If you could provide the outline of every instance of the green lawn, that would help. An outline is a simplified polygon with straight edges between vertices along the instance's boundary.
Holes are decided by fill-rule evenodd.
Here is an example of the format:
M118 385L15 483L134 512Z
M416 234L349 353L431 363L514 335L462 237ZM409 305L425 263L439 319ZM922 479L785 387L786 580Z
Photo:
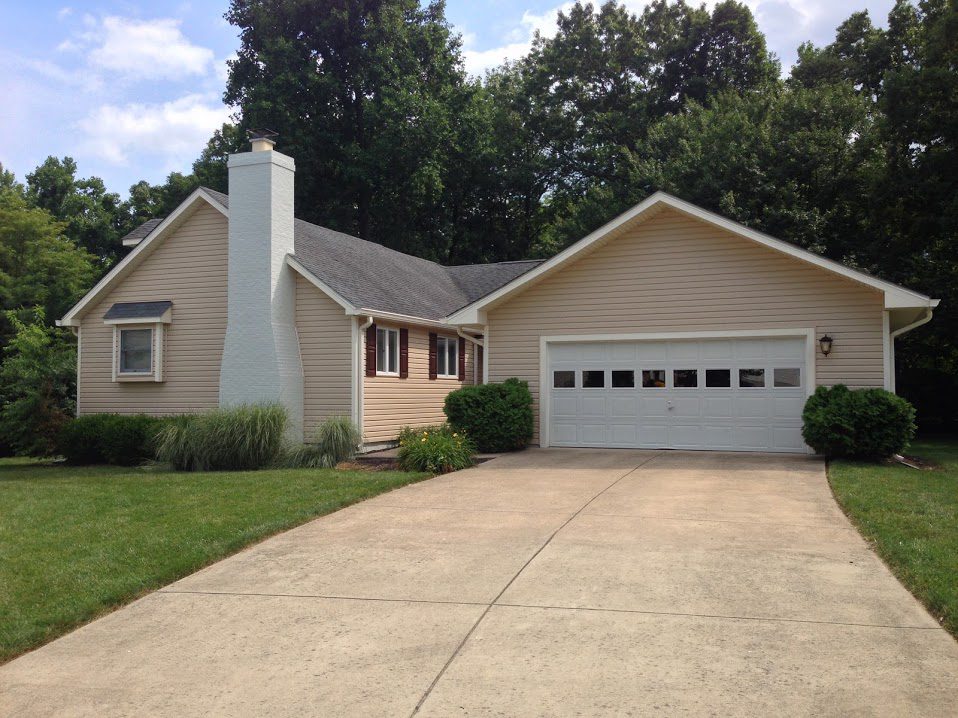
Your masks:
M250 472L174 473L100 466L81 468L47 465L21 460L0 460L0 663L53 638L97 616L274 533L399 486L425 478L424 474L303 469Z
M928 608L949 632L958 637L958 439L914 442L907 453L941 464L940 470L920 471L901 466L876 465L845 461L833 461L829 468L830 483L838 501L865 537L874 542L876 549L898 577Z

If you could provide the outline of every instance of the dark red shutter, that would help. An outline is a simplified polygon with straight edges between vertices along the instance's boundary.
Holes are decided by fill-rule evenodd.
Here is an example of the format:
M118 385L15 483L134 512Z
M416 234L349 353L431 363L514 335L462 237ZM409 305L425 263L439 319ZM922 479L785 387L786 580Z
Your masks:
M458 353L458 378L460 382L464 382L466 378L466 340L460 336L459 340Z
M403 379L408 378L408 329L402 327L399 331L399 370L400 378Z
M477 369L478 381L481 383L485 383L485 378L483 374L484 363L483 358L484 348L481 346L477 346L477 355L475 359L477 363Z
M437 333L429 333L429 379L433 380L437 379Z
M371 324L366 331L366 367L365 376L372 377L376 376L377 339L377 328L375 324Z

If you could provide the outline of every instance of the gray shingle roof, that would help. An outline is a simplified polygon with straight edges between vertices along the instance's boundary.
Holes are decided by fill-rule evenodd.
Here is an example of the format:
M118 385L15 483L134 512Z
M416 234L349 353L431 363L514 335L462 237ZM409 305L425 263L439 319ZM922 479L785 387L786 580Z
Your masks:
M163 220L163 218L154 218L143 223L121 238L121 243L124 243L128 241L145 239Z
M151 302L123 302L113 304L103 317L105 320L116 319L159 319L172 305L172 301L153 301Z
M294 226L295 257L304 267L357 308L402 314L428 319L440 319L484 296L540 264L544 260L532 260L474 265L446 266L399 252L378 244L296 219ZM229 195L202 187L205 193L225 207L229 204Z

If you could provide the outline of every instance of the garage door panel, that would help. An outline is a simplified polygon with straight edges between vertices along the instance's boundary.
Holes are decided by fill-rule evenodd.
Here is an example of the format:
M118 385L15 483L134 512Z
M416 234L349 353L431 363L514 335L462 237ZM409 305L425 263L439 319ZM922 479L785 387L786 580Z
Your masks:
M566 376L567 387L553 389L550 395L550 435L552 444L563 446L662 448L801 452L807 449L801 437L801 415L806 396L805 338L776 337L697 340L559 343L548 347L549 370L575 371L575 388ZM643 370L663 371L668 379L668 387L642 387ZM676 370L695 370L698 387L671 386ZM739 387L739 375L742 370L757 370L752 379L764 376L764 386ZM589 387L582 386L584 371L599 372L588 376ZM780 383L794 386L775 386L776 368Z
M580 423L579 428L579 441L584 445L593 445L600 446L609 445L607 426L603 424Z
M638 418L639 414L639 401L637 397L633 396L613 396L609 400L609 413L610 419L619 419L628 418L633 420Z
M804 449L805 444L799 427L786 428L782 427L772 429L772 438L773 444L772 449L776 451L798 451Z
M703 418L709 418L733 417L733 398L730 396L722 396L720 397L706 397L703 402Z
M554 395L552 399L552 405L551 410L554 417L559 418L575 418L578 414L578 400L577 396L563 395Z
M676 419L689 418L700 418L702 414L702 401L700 397L696 396L677 396L673 401L673 408L669 411Z
M644 397L640 400L641 410L642 417L660 418L664 418L669 415L668 404L668 399L664 396L653 396L649 397Z
M579 404L579 415L586 418L600 418L604 419L607 415L607 396L584 395L580 397Z
M735 400L735 416L743 418L765 418L770 416L770 398L765 396L753 396L751 397L737 397Z
M740 425L733 428L733 444L743 449L761 451L769 450L772 448L771 439L771 430L768 426L755 425L751 426L745 425Z
M618 447L632 447L637 445L639 441L639 436L638 425L635 423L627 424L610 424L609 427L610 440L612 445Z

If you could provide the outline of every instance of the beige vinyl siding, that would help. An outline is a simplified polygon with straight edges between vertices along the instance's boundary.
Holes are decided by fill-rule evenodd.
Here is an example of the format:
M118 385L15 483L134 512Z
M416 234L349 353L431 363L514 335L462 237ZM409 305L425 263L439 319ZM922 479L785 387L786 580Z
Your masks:
M395 441L402 426L427 426L444 422L443 403L447 393L464 385L472 383L475 350L473 343L466 341L466 382L460 382L456 379L445 378L429 379L429 331L457 338L456 333L419 327L409 326L409 375L406 379L390 376L364 377L364 439L366 443L377 443ZM381 328L401 328L397 325L376 323Z
M102 412L164 414L176 414L214 408L218 405L219 375L226 326L227 246L227 218L204 203L190 216L115 287L86 311L81 320L82 341L78 393L78 413L87 414ZM168 300L173 301L172 322L164 331L163 382L116 382L112 381L113 327L103 323L103 316L113 303Z
M879 292L672 210L665 210L488 312L490 338L489 353L490 382L515 376L528 380L538 408L539 336L605 333L750 330L774 328L815 328L817 337L826 332L835 338L834 351L827 357L817 354L816 383L823 384L845 383L856 387L883 386L883 295Z
M351 416L351 330L350 319L341 307L302 276L296 272L296 322L304 374L304 439L310 442L318 425L329 416Z

